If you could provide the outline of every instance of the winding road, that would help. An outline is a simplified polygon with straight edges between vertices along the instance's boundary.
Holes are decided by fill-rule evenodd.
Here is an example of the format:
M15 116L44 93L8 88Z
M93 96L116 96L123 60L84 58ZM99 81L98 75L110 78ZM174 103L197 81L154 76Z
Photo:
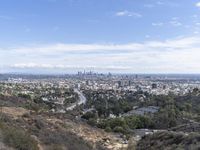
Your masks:
M72 110L78 105L85 104L86 102L86 97L83 95L84 94L77 89L74 89L74 92L78 94L79 98L79 101L66 108L66 110Z

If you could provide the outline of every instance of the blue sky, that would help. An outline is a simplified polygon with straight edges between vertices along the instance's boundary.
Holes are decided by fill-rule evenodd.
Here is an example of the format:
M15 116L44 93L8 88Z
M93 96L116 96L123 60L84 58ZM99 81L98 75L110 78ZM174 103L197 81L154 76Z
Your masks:
M103 72L138 73L200 73L200 0L0 0L0 73L10 72L35 73L68 73L75 72L79 70L89 70Z

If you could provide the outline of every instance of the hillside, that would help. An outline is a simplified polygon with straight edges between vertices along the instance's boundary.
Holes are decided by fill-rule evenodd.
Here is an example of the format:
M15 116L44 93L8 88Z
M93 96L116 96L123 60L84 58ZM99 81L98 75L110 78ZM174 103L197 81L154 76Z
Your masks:
M8 149L13 150L17 149L24 150L77 150L81 149L84 150L90 150L94 149L96 150L111 149L116 150L120 149L123 145L119 138L115 134L107 133L100 129L94 128L82 122L75 119L69 115L65 114L57 114L49 112L44 111L43 107L38 107L36 111L32 109L27 109L27 107L22 107L25 101L21 103L21 99L15 98L15 108L10 96L7 99L4 97L0 100L3 104L4 101L4 106L1 107L0 112L0 141L3 149ZM25 103L29 104L28 99ZM36 103L31 105L37 105Z
M152 134L154 135L149 135L145 136L141 139L137 145L137 150L159 150L163 149L168 150L183 150L181 149L190 150L195 150L200 148L200 134L198 133L189 133L177 132L173 132L166 131L164 132L160 132Z

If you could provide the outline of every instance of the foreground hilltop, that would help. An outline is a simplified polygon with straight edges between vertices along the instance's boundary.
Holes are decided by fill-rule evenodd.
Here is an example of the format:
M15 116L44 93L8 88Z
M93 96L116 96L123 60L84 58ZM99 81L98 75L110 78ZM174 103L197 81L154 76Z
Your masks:
M107 133L102 130L94 128L84 123L74 119L72 116L64 114L57 114L44 111L44 106L40 105L40 106L32 102L31 105L32 105L30 110L26 105L30 105L30 100L24 99L17 97L9 97L1 96L0 102L5 104L0 108L0 141L1 149L10 150L20 149L21 150L80 150L78 149L86 150L90 150L94 149L98 150L109 149L119 149L123 146L117 137L113 134ZM15 101L11 100L15 99Z

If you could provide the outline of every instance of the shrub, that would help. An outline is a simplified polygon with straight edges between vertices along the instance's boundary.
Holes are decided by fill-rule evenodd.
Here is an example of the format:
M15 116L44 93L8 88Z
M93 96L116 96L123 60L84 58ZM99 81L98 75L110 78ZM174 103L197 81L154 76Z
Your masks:
M13 147L20 150L38 150L37 142L28 134L23 131L24 130L13 128L15 127L7 127L5 128L4 128L2 132L3 134L3 139L4 143L8 145L9 146Z
M43 143L43 144L53 147L51 146L61 145L66 148L64 149L75 150L80 150L78 149L85 150L91 150L92 148L92 146L81 138L69 132L64 132L63 130L59 130L53 131L47 129L43 129L39 134L39 138ZM61 148L63 147L58 147Z
M116 126L113 130L114 132L125 133L126 132L124 128L120 126Z
M36 118L35 121L35 126L39 129L41 129L45 127L45 122L40 118Z
M112 130L108 125L105 129L106 132L112 132Z
M21 116L25 118L30 118L31 117L30 113L25 113Z
M109 126L113 129L118 126L125 127L126 125L126 123L123 118L116 118L108 120L108 122Z
M96 126L96 119L92 118L90 118L87 122L88 124L92 126Z
M91 112L88 112L84 114L81 118L88 120L91 118L95 118L96 117L95 113Z

